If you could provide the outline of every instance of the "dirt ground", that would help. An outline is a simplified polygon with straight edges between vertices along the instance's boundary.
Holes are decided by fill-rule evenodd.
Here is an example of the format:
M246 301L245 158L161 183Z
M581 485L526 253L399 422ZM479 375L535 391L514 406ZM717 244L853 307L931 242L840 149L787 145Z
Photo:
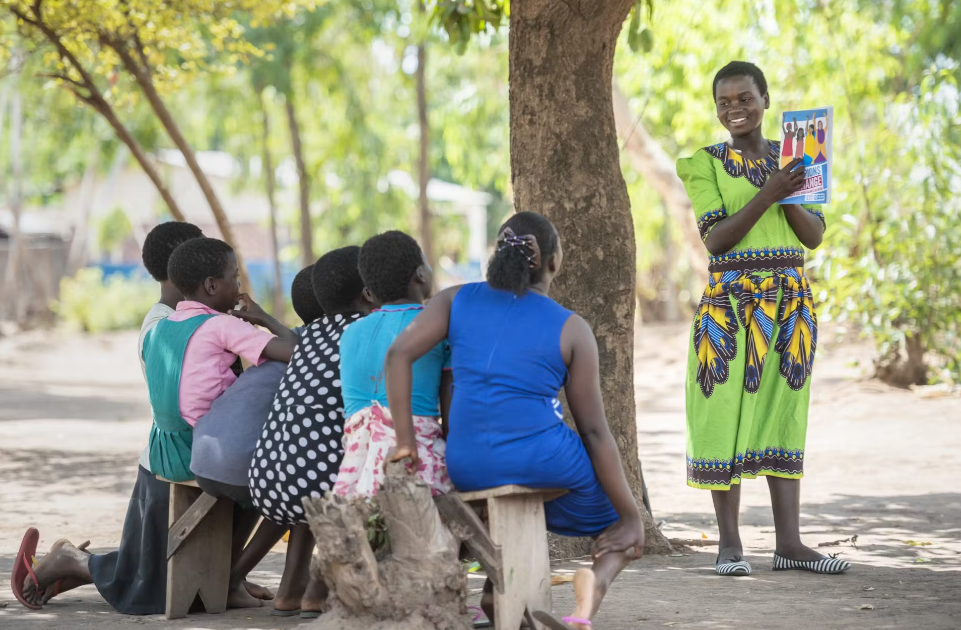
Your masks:
M826 331L818 351L803 490L802 529L810 545L858 536L856 547L847 542L829 549L856 563L850 574L831 577L769 570L775 536L765 481L745 482L741 532L756 574L749 578L718 578L712 573L715 547L679 556L645 558L633 564L612 588L594 627L602 629L670 627L737 628L961 628L961 455L961 399L933 387L913 392L894 390L865 378L870 351L862 346L832 346ZM0 581L0 629L87 628L110 630L141 626L182 629L291 628L299 622L270 617L266 608L166 622L161 616L133 617L118 615L102 602L93 586L77 589L35 613L20 607L6 586L20 539L28 526L40 528L42 550L62 536L77 542L90 539L95 552L117 545L138 458L149 428L147 399L135 355L136 333L86 337L34 332L0 339ZM717 538L709 492L688 489L684 482L684 385L687 327L647 327L639 329L636 376L640 451L655 518L671 538ZM283 567L282 543L250 577L276 588ZM569 583L553 588L555 610L570 611L573 601ZM577 561L557 564L557 573L571 572Z

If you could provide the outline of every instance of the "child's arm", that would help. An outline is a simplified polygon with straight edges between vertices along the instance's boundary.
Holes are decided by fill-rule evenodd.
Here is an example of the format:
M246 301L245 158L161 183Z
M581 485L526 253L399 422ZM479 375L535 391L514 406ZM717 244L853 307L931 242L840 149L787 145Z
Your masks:
M230 310L229 314L250 323L267 329L276 336L267 343L262 352L262 357L284 362L289 362L292 356L299 337L294 331L286 327L273 317L267 313L244 292L240 297L240 302L244 305L238 310Z
M416 465L418 460L411 408L412 366L415 361L426 354L447 337L452 301L460 286L441 291L394 341L388 351L385 362L385 372L387 384L388 404L392 417L398 445L388 454L387 462L395 462L407 457Z
M644 526L639 509L625 476L619 452L606 419L599 378L599 359L596 341L588 324L577 314L571 316L562 331L561 340L562 351L568 363L569 381L566 390L567 400L580 436L589 455L599 482L620 517L620 521L598 538L594 554L596 558L610 552L624 551L633 547L635 556L640 558L644 547Z
M439 396L442 433L445 440L447 439L449 428L449 415L453 391L453 372L449 369L445 369L442 373Z

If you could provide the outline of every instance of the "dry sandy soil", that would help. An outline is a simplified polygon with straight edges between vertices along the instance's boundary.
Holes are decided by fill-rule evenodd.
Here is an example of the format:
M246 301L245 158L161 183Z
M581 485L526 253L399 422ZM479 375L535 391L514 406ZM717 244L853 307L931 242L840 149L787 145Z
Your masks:
M802 528L810 545L858 536L856 548L849 543L830 548L857 564L849 574L835 577L770 571L774 527L764 480L745 483L741 532L756 573L752 578L717 578L712 571L715 548L678 556L645 558L633 564L613 586L595 625L600 629L671 627L734 628L961 628L961 455L961 399L933 390L914 392L894 390L865 378L867 348L824 344L819 348L808 442ZM0 629L91 628L106 630L143 626L162 628L291 628L299 621L271 618L266 608L166 622L161 616L131 617L117 614L101 601L92 585L72 592L37 612L25 611L6 587L18 543L28 525L40 528L42 550L59 537L91 541L95 552L117 545L138 459L149 425L146 397L135 355L135 333L87 337L35 332L0 340L0 581ZM640 450L655 517L672 538L717 538L709 494L685 487L683 389L687 327L647 327L639 330L636 375ZM251 577L274 588L279 581L284 549L281 543ZM570 584L554 587L555 609L566 612L573 605ZM557 572L569 572L578 562L558 563Z

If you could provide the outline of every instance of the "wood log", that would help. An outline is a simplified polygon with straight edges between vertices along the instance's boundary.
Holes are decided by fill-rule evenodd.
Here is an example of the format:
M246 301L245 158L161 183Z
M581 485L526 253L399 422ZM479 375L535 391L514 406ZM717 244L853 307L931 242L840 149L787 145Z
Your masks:
M361 630L467 630L473 626L466 610L467 588L466 572L458 559L459 542L442 522L427 485L408 475L403 465L391 465L376 500L352 499L332 495L304 500L305 513L317 542L312 571L315 577L324 580L328 587L330 610L309 627L316 629ZM366 522L377 511L383 515L390 542L390 551L379 563L367 541Z

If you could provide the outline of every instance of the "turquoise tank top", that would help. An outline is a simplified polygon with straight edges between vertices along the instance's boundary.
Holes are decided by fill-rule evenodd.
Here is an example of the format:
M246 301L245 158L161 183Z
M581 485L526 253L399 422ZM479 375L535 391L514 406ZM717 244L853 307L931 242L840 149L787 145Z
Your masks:
M192 442L192 428L181 416L179 390L184 356L190 338L202 324L215 315L197 315L180 322L163 319L149 332L144 341L143 354L149 397L153 413L153 423L148 441L149 459L152 472L169 480L179 482L191 480L195 478L190 469Z

